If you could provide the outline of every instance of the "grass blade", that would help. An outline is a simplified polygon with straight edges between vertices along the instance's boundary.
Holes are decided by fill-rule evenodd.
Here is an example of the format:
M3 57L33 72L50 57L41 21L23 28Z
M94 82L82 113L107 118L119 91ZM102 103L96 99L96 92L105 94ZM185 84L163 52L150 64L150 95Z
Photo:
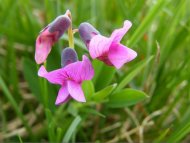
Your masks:
M129 73L127 75L118 85L115 91L114 92L120 91L122 89L134 78L137 74L141 72L144 67L153 59L153 56L152 56L147 60L145 60L137 64L133 70Z
M152 8L141 24L137 29L129 41L128 46L129 44L129 48L130 47L134 46L143 35L144 33L148 28L152 22L156 17L165 5L167 1L165 0L158 0L156 4Z
M76 116L75 118L68 129L65 135L64 136L62 143L63 141L63 143L68 142L70 141L68 140L70 140L72 135L75 131L77 127L81 121L81 117L80 116Z
M23 114L21 113L19 108L17 107L19 107L13 97L13 94L12 96L8 89L3 80L1 76L0 77L0 84L1 88L3 91L5 95L13 107L16 112L18 116L21 120L29 134L33 134L32 133L30 126L29 127L28 123L25 118Z

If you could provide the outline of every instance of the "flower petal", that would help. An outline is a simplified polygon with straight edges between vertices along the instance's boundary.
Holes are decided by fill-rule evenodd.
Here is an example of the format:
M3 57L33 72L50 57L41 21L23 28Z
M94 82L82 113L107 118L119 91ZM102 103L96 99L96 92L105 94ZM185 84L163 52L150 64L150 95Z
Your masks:
M60 69L49 72L47 72L44 66L43 67L42 65L38 71L38 76L46 78L48 81L54 84L56 84L63 85L66 79L66 75L65 74L64 69Z
M60 89L58 93L58 96L57 96L55 104L58 105L66 102L70 99L68 90L66 85L67 84L63 85Z
M45 62L46 59L51 50L51 48L55 42L59 41L58 40L68 28L70 26L71 22L70 18L66 15L62 15L60 16L59 16L51 23L42 30L41 31L39 35L36 40L36 44L35 59L37 63L37 64L41 64L41 63Z
M118 69L122 67L123 65L124 64L134 59L137 55L137 53L131 49L128 48L121 44L115 43L113 43L110 48L109 52L108 57L112 64Z
M111 46L112 40L109 38L105 37L101 35L98 35L94 36L91 40L89 44L89 52L92 58L94 59L103 55L107 54L109 50L110 44Z
M123 37L128 30L129 30L132 25L132 23L130 21L126 20L125 22L124 20L124 26L122 28L114 30L111 36L111 38L114 40L112 41L117 43L120 42Z
M94 75L94 70L92 66L91 61L85 56L83 56L83 61L80 61L73 63L70 64L65 67L64 70L69 79L71 79L75 81L76 82L80 83L84 80L91 80Z
M51 39L52 38L46 37L44 37L40 35L37 37L36 43L35 58L36 63L39 64L40 64L46 61L46 59L51 50L51 45L52 47L53 43Z
M86 100L84 96L84 94L82 90L81 85L73 81L69 80L68 83L68 90L70 94L71 97L80 102L86 102Z

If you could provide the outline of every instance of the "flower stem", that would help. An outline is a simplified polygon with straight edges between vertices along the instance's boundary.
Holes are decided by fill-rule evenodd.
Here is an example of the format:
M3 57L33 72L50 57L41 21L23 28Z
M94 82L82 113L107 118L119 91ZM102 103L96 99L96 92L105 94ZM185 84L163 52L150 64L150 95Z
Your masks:
M47 83L46 79L43 79L43 95L44 105L46 109L48 106L48 94L47 87ZM47 65L45 61L44 66L45 68Z
M72 18L71 13L68 9L67 12L66 12L69 17L71 21L71 23L68 29L68 34L69 46L70 48L74 48L74 40L73 36L72 23Z

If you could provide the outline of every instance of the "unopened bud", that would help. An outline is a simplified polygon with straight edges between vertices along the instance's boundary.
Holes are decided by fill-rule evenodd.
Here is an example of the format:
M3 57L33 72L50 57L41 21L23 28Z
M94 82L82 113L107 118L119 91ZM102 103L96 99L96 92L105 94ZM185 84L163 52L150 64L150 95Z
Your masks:
M79 27L79 33L81 38L88 48L89 43L93 36L97 35L98 33L99 35L99 31L98 31L90 24L86 22L82 23L81 23Z
M78 61L78 57L76 51L72 48L66 47L68 48L63 49L61 56L61 66L64 67L69 64L74 62Z
M58 33L58 38L60 38L63 34L69 27L71 23L71 22L70 18L66 15L62 15L60 16L59 16L52 22L48 25L49 27L49 32L53 33L54 32L58 32L59 34Z

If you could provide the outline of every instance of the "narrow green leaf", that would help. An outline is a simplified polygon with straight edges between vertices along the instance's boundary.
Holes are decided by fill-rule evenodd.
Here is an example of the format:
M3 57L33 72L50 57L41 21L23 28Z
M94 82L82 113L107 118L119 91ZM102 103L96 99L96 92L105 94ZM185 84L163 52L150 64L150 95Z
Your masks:
M153 142L158 143L160 143L164 141L164 139L169 132L170 130L170 128L167 128L166 130L162 132L160 136Z
M54 119L52 113L49 109L46 108L45 111L46 116L47 120L46 125L47 123L48 129L48 137L50 142L55 142L56 140L55 130L55 126Z
M172 132L172 133L168 138L167 142L175 143L178 142L188 134L190 133L190 122L189 121L186 123L181 125Z
M128 44L129 46L130 47L131 47L138 42L138 40L142 37L144 33L148 28L152 22L156 17L165 5L168 1L164 0L160 0L156 1L156 4L151 8L149 13L148 14L144 19L140 26L137 29L131 38Z
M116 69L114 67L108 66L104 64L98 77L97 76L96 85L95 83L96 90L99 90L110 84L114 77L114 75L116 71Z
M9 64L10 68L11 67L9 71L9 73L10 71L9 76L10 85L11 83L13 87L13 91L15 98L15 99L18 103L21 99L19 91L18 82L18 74L16 60L16 52L14 47L13 49L13 45L11 41L9 43L7 55L9 59L9 63L7 65Z
M99 91L94 94L92 99L94 100L92 101L100 102L104 100L107 96L111 94L114 89L116 88L117 84L113 84L113 85L108 86L103 89Z
M141 61L141 62L136 65L135 65L134 69L132 69L130 73L127 73L127 75L118 85L115 91L115 92L119 91L125 87L136 75L140 73L145 66L153 59L153 57L152 55L149 59Z
M52 120L52 114L50 110L46 108L45 110L46 116L48 122L49 124Z
M76 103L72 103L68 105L70 106L67 107L67 112L71 114L71 115L75 117L76 116L78 115L78 108L76 106L78 105Z
M23 143L22 138L18 135L17 135L19 139L19 142L22 143Z
M104 118L105 118L105 115L104 115L96 110L95 109L84 107L86 108L84 108L79 111L86 113L88 113L100 116Z
M30 60L28 59L23 59L23 68L24 76L29 85L29 87L34 94L38 100L42 103L43 99L42 101L41 96L42 98L41 93L40 85L38 81L40 80L38 80L37 71L36 64Z
M101 71L103 67L103 65L104 63L96 59L92 61L92 66L93 64L94 71L96 71L94 76L93 79L92 79L94 84L96 84L97 81L101 73Z
M61 142L61 139L63 131L62 128L58 127L57 130L56 138L56 142Z
M92 82L93 81L88 80L90 81L84 81L82 84L82 88L85 96L88 102L92 97L92 96L94 93L94 86Z
M48 137L50 142L55 142L56 140L55 130L53 129L55 129L55 125L54 122L50 122L49 124L48 122Z
M0 77L0 86L5 95L10 103L12 105L18 116L20 118L26 129L29 133L29 134L33 134L32 133L31 129L27 121L22 113L22 111L21 113L18 105L14 99L13 97L14 97L9 91L1 76Z
M141 101L142 101L148 97L147 94L141 91L133 89L125 89L123 90L118 92L110 96L109 99L108 106L114 108L118 108L130 106L136 104Z
M171 19L171 23L168 28L165 32L166 35L162 37L163 39L163 44L161 46L166 49L162 50L161 51L160 63L160 67L163 66L164 66L165 62L169 57L174 50L173 51L173 46L177 46L172 44L175 42L176 42L175 36L172 35L176 32L177 27L178 29L179 24L181 21L181 16L182 18L184 14L183 10L186 8L186 4L185 1L180 1L178 5L174 14L176 15ZM185 39L184 35L183 38L184 39ZM167 40L164 39L167 38ZM177 40L178 42L178 39ZM166 47L168 48L165 48Z
M66 142L66 143L70 141L68 140L70 140L72 135L76 130L77 127L81 121L81 117L80 116L76 116L74 120L73 121L65 134L62 142Z

